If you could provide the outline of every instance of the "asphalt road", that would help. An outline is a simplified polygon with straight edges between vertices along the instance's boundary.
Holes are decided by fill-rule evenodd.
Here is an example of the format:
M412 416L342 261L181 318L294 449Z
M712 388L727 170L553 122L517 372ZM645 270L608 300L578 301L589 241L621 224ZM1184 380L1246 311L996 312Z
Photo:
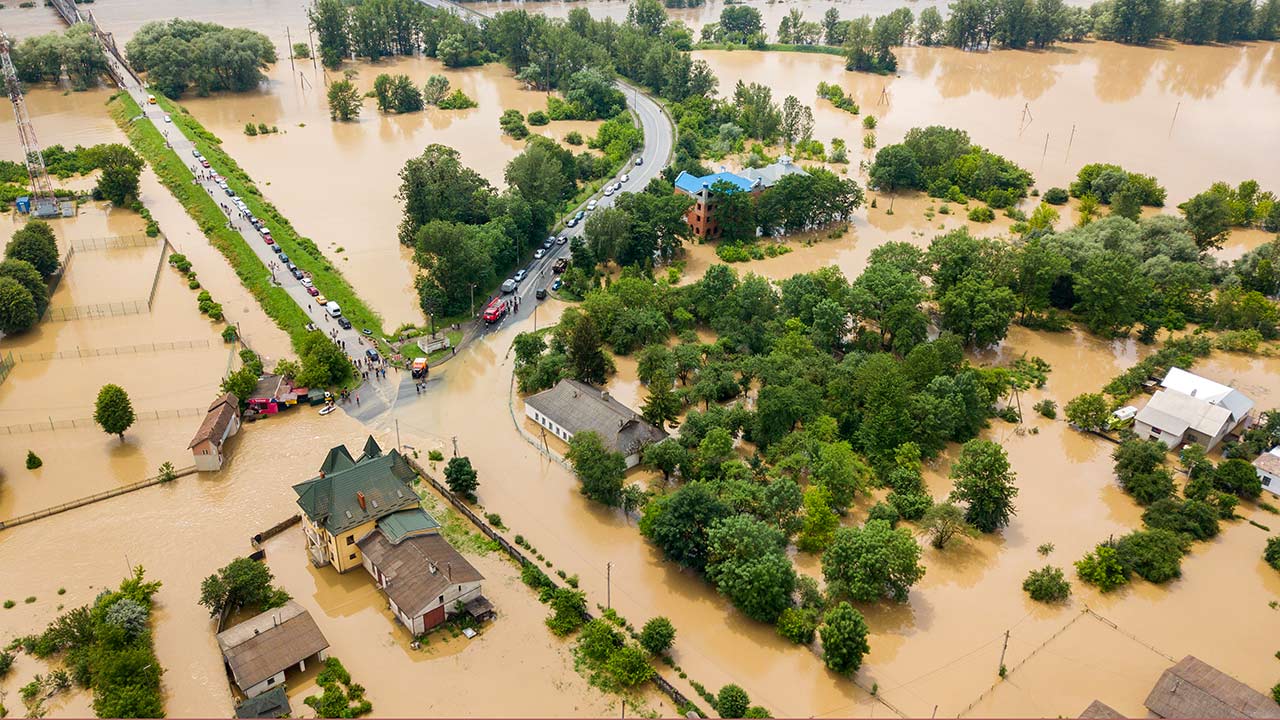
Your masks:
M670 163L674 147L674 125L656 100L629 83L619 80L614 83L625 94L627 106L640 121L644 137L644 144L637 156L642 162L637 166L633 161L613 178L616 183L624 173L630 176L620 192L609 197L603 196L603 189L578 208L584 210L591 199L597 200L597 209L611 207L619 193L639 192ZM575 227L562 230L559 234L567 238L565 244L554 244L544 257L533 260L522 268L528 273L514 294L504 296L508 299L520 297L520 310L510 312L503 321L485 328L483 332L491 332L500 328L512 319L528 317L536 311L537 301L535 295L537 288L549 288L555 277L550 268L557 259L569 256L569 241L583 233L583 223L578 223ZM446 0L418 0L426 5L449 10L470 20L480 20L486 16L474 10ZM493 297L476 298L475 311L480 314Z

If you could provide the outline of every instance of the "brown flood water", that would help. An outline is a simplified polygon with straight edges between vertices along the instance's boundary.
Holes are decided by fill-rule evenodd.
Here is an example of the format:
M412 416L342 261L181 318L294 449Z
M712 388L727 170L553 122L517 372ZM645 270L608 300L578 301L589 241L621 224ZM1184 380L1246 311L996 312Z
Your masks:
M200 580L233 557L251 552L248 537L297 511L290 485L313 475L325 449L340 443L358 446L366 431L342 412L323 418L306 409L247 428L232 442L231 459L219 474L184 478L169 486L152 488L0 533L0 575L6 578L4 597L38 597L0 615L0 641L37 630L56 616L59 603L70 607L91 601L100 588L117 583L130 564L144 564L150 577L165 582L157 598L155 633L169 716L228 716L232 705L208 612L197 604ZM339 574L311 567L296 528L266 543L268 560L280 583L312 613L331 644L330 650L367 689L377 715L603 716L616 714L616 698L601 695L574 672L568 647L549 634L542 623L546 610L522 584L513 565L494 554L471 558L486 577L485 591L497 607L500 618L474 641L434 639L427 650L414 651L364 572ZM23 655L1 687L15 701L18 688L43 667ZM87 693L78 693L50 707L52 717L90 715ZM314 668L301 678L289 677L295 713L308 714L300 699L314 690ZM673 710L647 694L646 703L668 714ZM428 677L435 692L411 691ZM61 468L60 478L89 468ZM389 447L394 437L379 437Z
M459 149L463 162L501 188L506 165L526 144L501 133L497 120L505 109L515 108L525 113L545 107L546 94L527 91L499 64L450 71L434 59L402 58L375 64L359 63L358 87L367 92L378 73L406 74L420 86L432 74L442 74L480 105L470 110L448 111L433 108L405 115L381 115L369 99L358 122L336 123L329 119L324 90L327 75L306 62L292 75L287 59L272 67L269 83L256 93L189 99L183 103L206 127L224 140L224 148L262 185L264 192L303 234L315 240L366 301L382 315L386 328L424 321L412 283L416 272L411 250L400 245L396 236L403 205L395 198L403 163L437 142ZM562 121L531 130L561 140L570 130L593 136L600 122ZM279 126L280 135L245 137L242 127L248 122Z
M720 94L729 94L737 81L766 83L779 101L789 93L815 108L815 137L828 144L833 137L843 137L852 148L861 148L861 119L815 98L818 81L835 82L878 120L877 136L880 146L900 140L909 128L938 124L965 129L975 141L1031 170L1042 190L1054 185L1065 186L1084 163L1108 162L1153 175L1168 189L1171 207L1219 180L1235 183L1252 177L1266 188L1280 188L1280 170L1267 159L1280 153L1280 134L1273 131L1280 119L1280 44L1262 43L1225 47L1176 46L1140 48L1099 42L1064 45L1049 51L967 53L948 48L905 48L897 51L901 63L897 77L845 72L842 58L817 54L704 51L695 54L709 63L720 80ZM1241 138L1241 142L1222 143L1224 137Z

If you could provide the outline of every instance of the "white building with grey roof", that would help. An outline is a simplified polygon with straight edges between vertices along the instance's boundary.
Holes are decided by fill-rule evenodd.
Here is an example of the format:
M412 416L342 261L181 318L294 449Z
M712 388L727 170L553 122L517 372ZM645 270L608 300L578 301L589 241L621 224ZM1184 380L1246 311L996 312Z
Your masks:
M1159 440L1171 448L1187 443L1198 443L1210 451L1227 436L1240 430L1248 420L1255 403L1240 391L1176 367L1170 369L1161 383L1162 387L1136 415L1134 429L1139 438Z
M525 415L567 443L578 432L592 431L598 434L607 448L624 455L628 469L637 465L644 446L667 438L667 432L648 423L637 413L610 396L608 392L572 379L564 379L549 389L525 398Z

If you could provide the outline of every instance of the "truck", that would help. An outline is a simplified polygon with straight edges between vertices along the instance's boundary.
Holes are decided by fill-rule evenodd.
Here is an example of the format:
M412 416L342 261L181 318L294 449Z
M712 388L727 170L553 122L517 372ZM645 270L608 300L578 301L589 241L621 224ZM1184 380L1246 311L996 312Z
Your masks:
M413 360L411 367L411 376L416 379L424 377L429 373L428 360L424 357L418 357Z
M482 317L487 324L492 324L498 322L504 317L508 310L508 306L506 302L500 298L495 298L485 307Z

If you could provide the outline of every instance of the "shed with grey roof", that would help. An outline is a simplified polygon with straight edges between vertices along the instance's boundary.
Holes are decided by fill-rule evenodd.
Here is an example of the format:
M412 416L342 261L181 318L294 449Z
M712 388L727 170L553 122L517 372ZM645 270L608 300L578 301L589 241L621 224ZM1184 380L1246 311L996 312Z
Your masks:
M291 600L281 607L270 610L238 624L218 634L217 640L225 661L236 684L247 697L252 698L284 683L285 671L296 666L300 671L305 670L305 661L315 655L323 663L329 645L310 614L297 603Z
M646 445L657 442L668 437L665 431L650 424L634 411L610 396L608 392L572 379L564 379L549 389L525 398L525 415L567 442L577 433L590 431L598 434L607 448L624 455L628 469L639 463L641 452Z
M1228 435L1235 432L1247 422L1254 403L1239 391L1178 368L1171 368L1162 382L1163 389L1157 391L1135 417L1134 432L1141 438L1159 440L1171 449L1186 442L1198 443L1210 451Z

